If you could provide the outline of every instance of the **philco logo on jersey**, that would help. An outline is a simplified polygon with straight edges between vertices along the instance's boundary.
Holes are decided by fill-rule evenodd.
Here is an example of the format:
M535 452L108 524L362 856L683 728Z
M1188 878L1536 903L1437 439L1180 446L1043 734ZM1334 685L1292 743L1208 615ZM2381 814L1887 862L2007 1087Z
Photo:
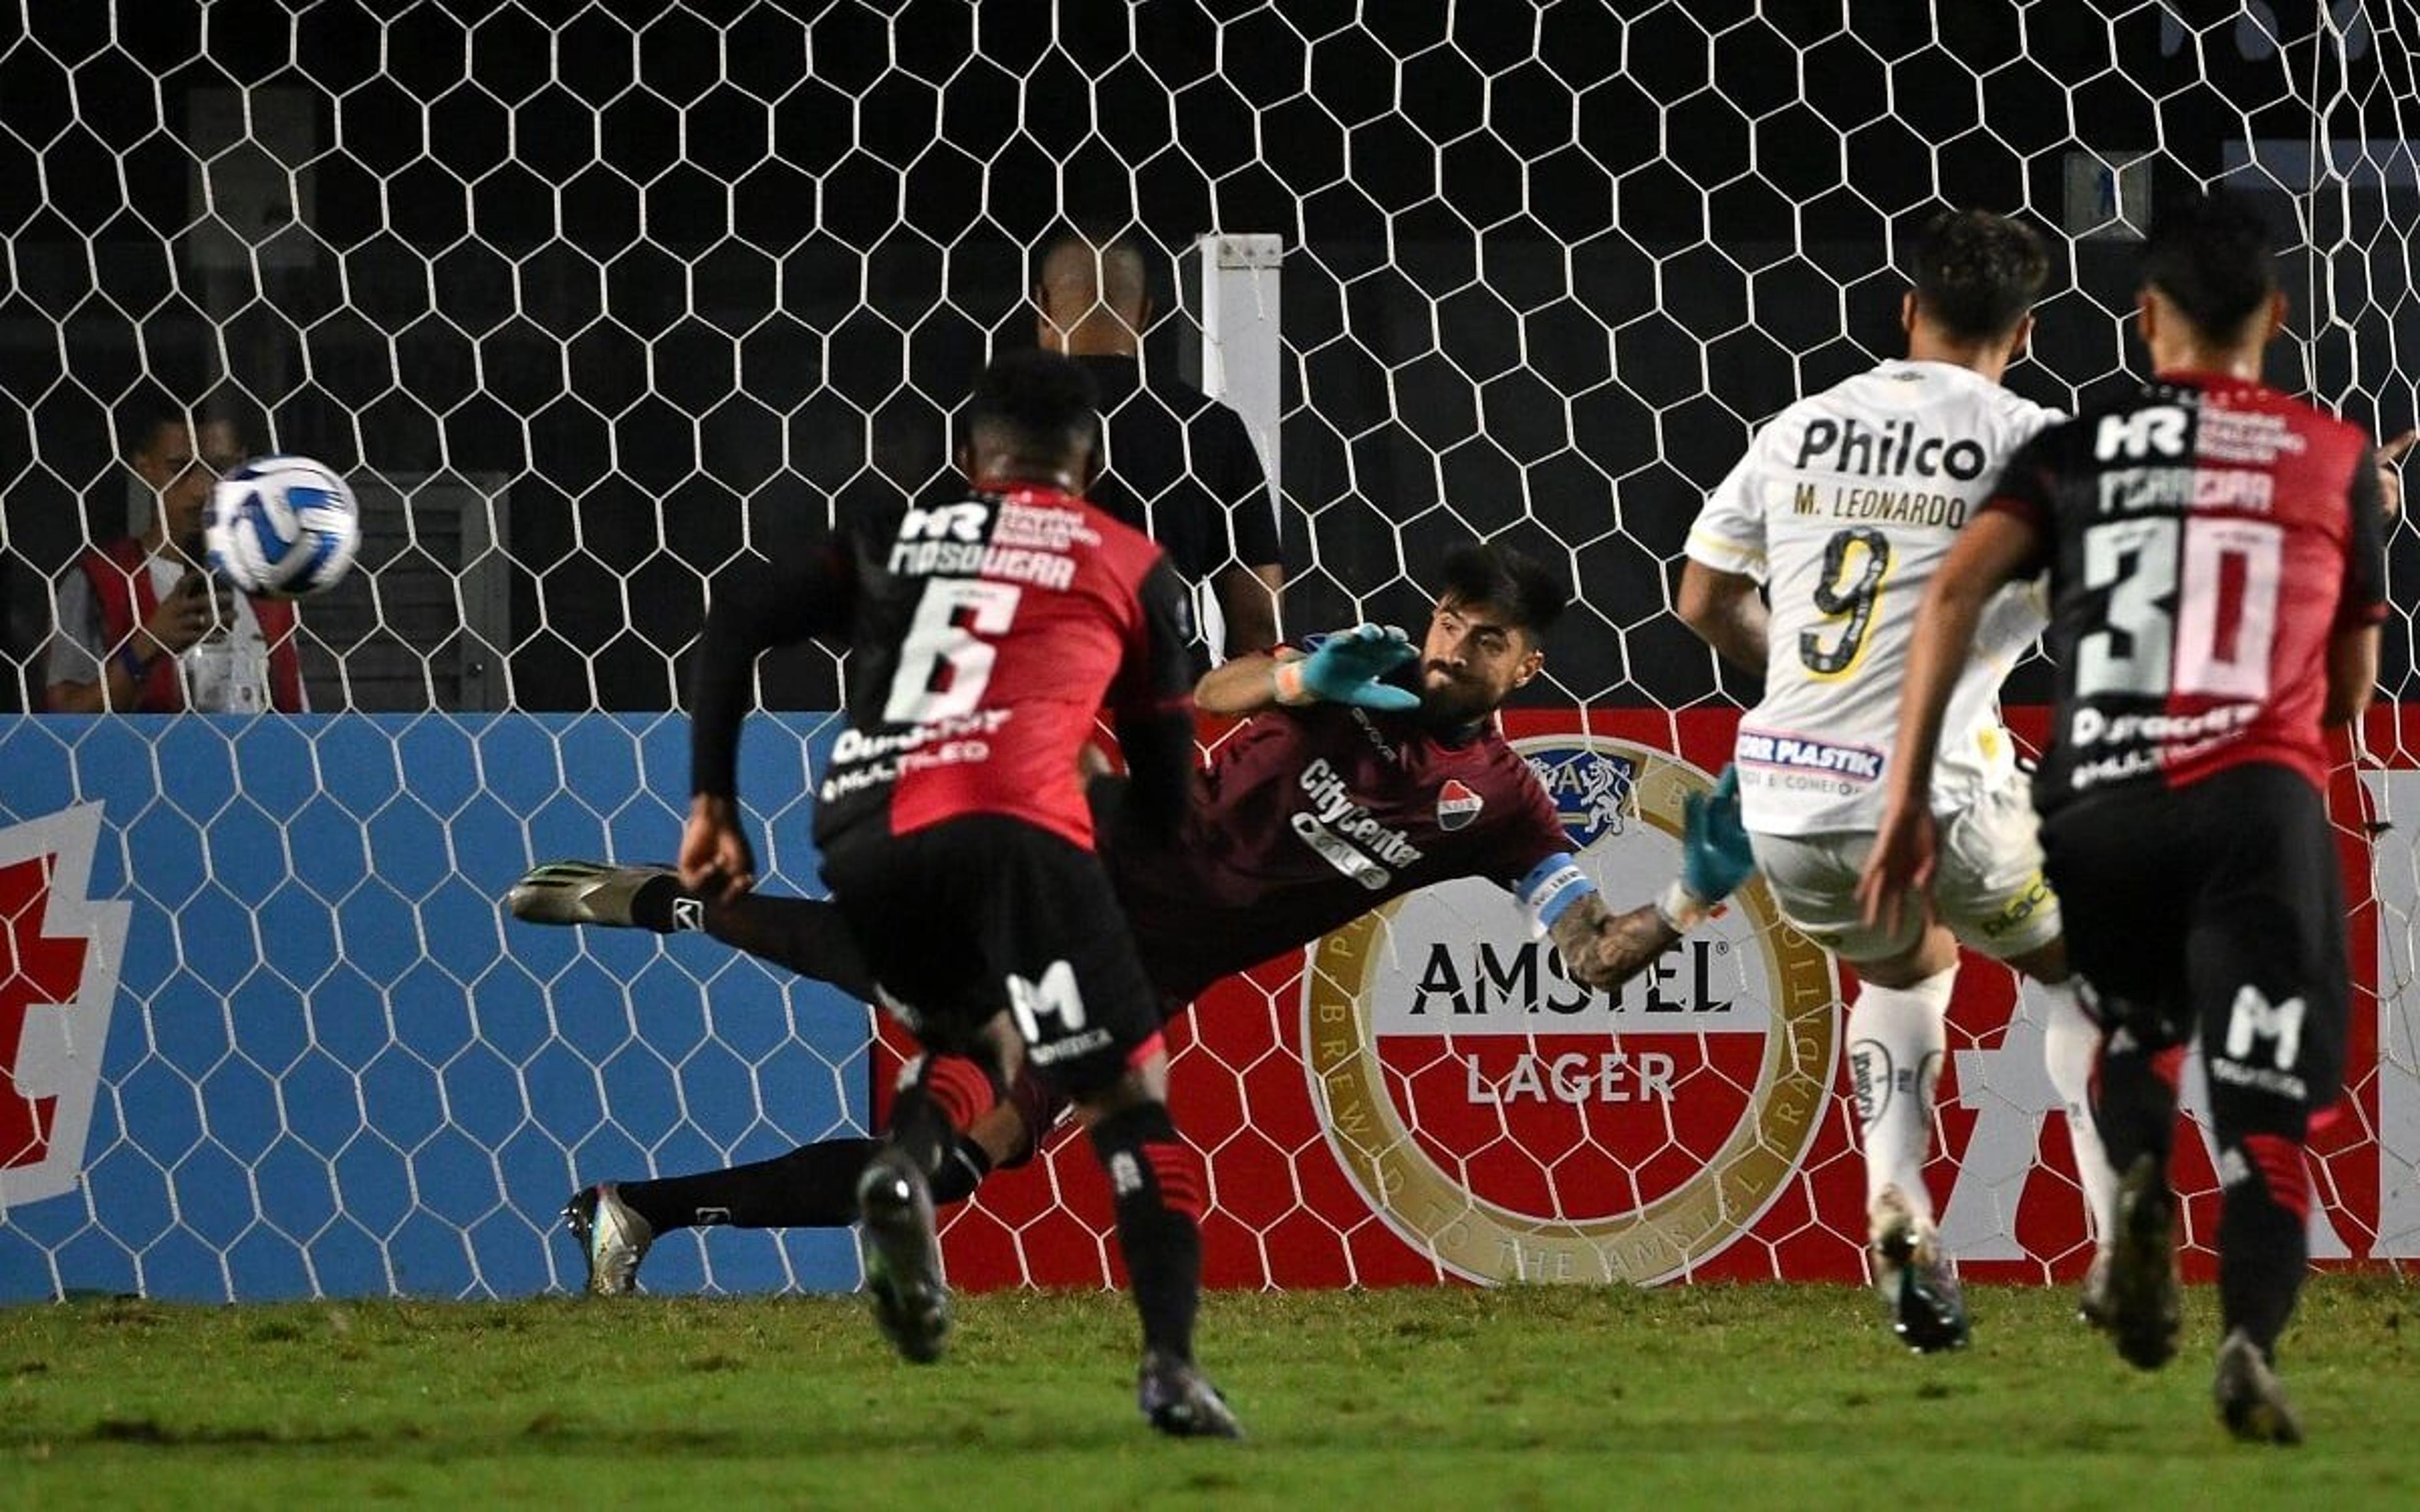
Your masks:
M0 1211L70 1193L81 1178L132 907L127 902L91 900L86 893L103 810L90 803L0 830L0 924L8 932L11 966L0 980Z
M1450 832L1463 828L1482 810L1483 801L1482 796L1458 779L1449 779L1439 790L1436 806L1436 819L1440 829Z
M1920 431L1913 420L1897 420L1876 426L1852 419L1816 419L1806 425L1794 466L1800 471L1823 470L1855 476L1946 476L1968 482L1981 475L1990 460L1985 446L1971 438L1947 438Z
M1318 941L1304 977L1305 1060L1332 1149L1368 1203L1401 1236L1460 1275L1476 1280L1656 1281L1689 1273L1745 1232L1791 1178L1823 1108L1836 1040L1833 980L1827 959L1802 937L1780 928L1764 884L1752 880L1730 909L1613 994L1573 981L1551 942L1531 936L1520 909L1490 882L1466 878L1413 893ZM1610 897L1644 896L1678 867L1685 796L1712 787L1707 774L1649 748L1590 735L1556 735L1513 743L1549 783L1566 823L1597 835L1580 859Z

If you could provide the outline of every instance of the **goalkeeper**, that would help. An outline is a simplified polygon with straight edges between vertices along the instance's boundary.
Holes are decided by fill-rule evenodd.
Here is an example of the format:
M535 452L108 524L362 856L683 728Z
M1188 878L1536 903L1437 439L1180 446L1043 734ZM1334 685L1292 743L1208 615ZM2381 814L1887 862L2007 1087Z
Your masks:
M1657 903L1614 916L1575 859L1551 798L1496 728L1495 712L1544 668L1544 636L1566 604L1559 581L1535 563L1497 547L1470 546L1450 553L1423 642L1375 625L1222 664L1197 687L1197 703L1210 713L1249 717L1199 775L1191 818L1174 845L1151 841L1117 817L1123 780L1101 777L1093 783L1101 853L1165 1012L1174 1015L1211 984L1325 934L1387 901L1450 878L1497 879L1556 944L1569 976L1593 988L1613 988L1644 967L1742 882L1752 868L1731 776L1689 810L1683 873ZM842 1137L762 1162L690 1176L588 1186L566 1209L596 1292L628 1292L649 1243L665 1230L715 1223L746 1227L837 1227L856 1222L855 1184L876 1142ZM667 869L564 862L536 867L510 891L510 911L527 921L704 930L727 943L871 999L873 980L831 904L792 897L698 897ZM936 1201L962 1200L994 1166L1028 1156L1057 1113L1028 1080L957 1145L934 1184ZM1439 797L1450 785L1461 801L1440 813Z

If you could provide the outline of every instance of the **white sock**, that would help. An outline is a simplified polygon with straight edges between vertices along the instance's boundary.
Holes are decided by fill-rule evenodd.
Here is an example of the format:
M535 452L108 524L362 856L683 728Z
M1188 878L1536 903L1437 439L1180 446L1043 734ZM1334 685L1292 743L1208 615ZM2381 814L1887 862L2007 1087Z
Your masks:
M2044 1026L2044 1056L2049 1077L2063 1103L2092 1237L2097 1245L2106 1247L2113 1236L2118 1180L2092 1117L2088 1091L2102 1032L2084 1011L2072 980L2061 984L2035 983L2048 1010Z
M1847 1021L1848 1062L1858 1110L1869 1207L1885 1187L1898 1185L1920 1220L1930 1223L1934 1215L1922 1171L1931 1146L1933 1092L1946 1052L1946 1013L1957 972L1955 965L1903 990L1863 983Z

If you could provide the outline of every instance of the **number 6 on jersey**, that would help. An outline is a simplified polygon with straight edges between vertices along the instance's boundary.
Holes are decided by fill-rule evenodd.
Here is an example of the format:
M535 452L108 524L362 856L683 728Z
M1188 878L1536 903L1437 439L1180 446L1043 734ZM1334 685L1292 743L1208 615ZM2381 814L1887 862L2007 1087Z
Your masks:
M900 661L882 715L886 723L915 724L964 715L975 710L991 674L997 650L981 636L1005 634L1014 620L1022 591L1015 585L976 579L937 578L927 581L900 650Z

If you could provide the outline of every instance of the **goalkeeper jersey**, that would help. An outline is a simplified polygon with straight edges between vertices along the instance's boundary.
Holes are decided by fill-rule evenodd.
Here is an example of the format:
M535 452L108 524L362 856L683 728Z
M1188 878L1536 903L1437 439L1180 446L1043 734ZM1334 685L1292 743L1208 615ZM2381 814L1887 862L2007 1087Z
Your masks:
M1415 714L1382 713L1324 702L1259 713L1221 742L1195 785L1195 801L1176 842L1159 842L1120 825L1105 836L1101 850L1151 978L1173 1005L1187 1002L1212 982L1317 938L1388 901L1435 883L1477 876L1502 884L1540 927L1593 886L1568 853L1575 847L1547 793L1528 763L1489 722L1450 739L1426 730Z
M1745 826L1762 834L1801 835L1872 829L1880 821L1911 630L1925 590L1965 522L1979 511L2009 455L2060 416L1958 364L1895 360L1793 405L1757 432L1745 455L1710 498L1687 540L1687 556L1719 571L1753 577L1768 590L1771 637L1763 700L1743 717L1735 750ZM1932 797L1937 811L1955 811L2013 769L2013 748L1998 719L1998 687L2045 623L2040 584L2017 584L1989 604L1945 722Z

